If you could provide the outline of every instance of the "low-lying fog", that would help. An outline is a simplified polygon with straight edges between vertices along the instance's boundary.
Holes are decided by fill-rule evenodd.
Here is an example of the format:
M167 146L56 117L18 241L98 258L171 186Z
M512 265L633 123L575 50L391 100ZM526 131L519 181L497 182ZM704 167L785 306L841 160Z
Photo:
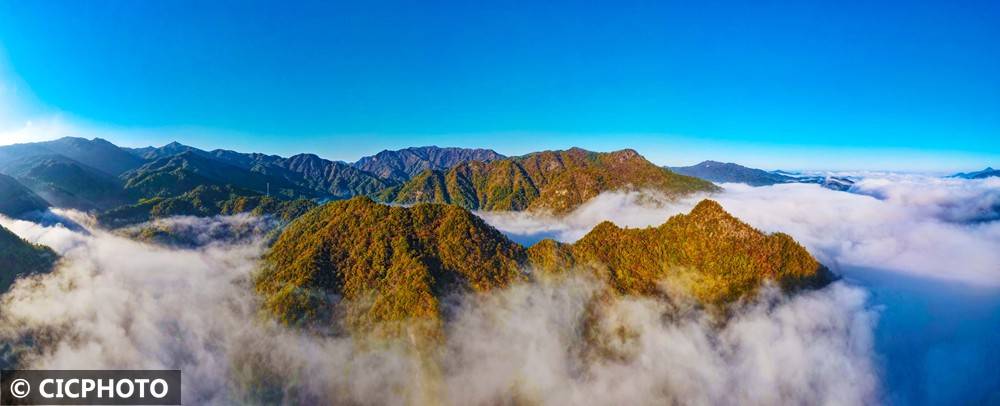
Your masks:
M727 211L763 231L789 233L822 262L871 295L866 307L880 315L875 334L875 347L881 385L880 402L899 404L1000 404L1000 375L995 370L1000 358L1000 290L1000 177L971 180L892 174L865 174L848 194L809 184L787 184L755 188L740 184L723 184L724 192L711 196L698 196L671 203L649 204L648 195L633 193L605 193L562 219L524 213L480 213L488 222L521 243L530 244L546 237L569 243L585 235L591 227L604 220L631 227L657 226L673 215L689 211L701 198L709 197L720 202Z
M261 237L211 242L228 223L246 224L248 218L178 219L166 224L204 244L193 249L167 249L91 228L86 230L0 218L0 224L27 239L50 246L64 257L55 273L22 279L0 299L0 350L19 357L26 368L182 368L185 404L272 403L278 401L375 404L413 402L460 404L493 403L516 391L520 400L559 404L660 404L674 402L700 404L939 404L1000 402L1000 376L994 369L1000 358L1000 234L1000 179L960 180L880 174L859 181L852 193L831 191L815 185L783 185L756 188L728 184L715 198L732 214L763 230L788 232L845 279L822 290L787 298L768 290L758 303L743 308L721 331L695 310L671 320L661 317L667 304L651 299L625 298L601 314L600 325L626 325L640 334L617 350L629 356L597 362L580 354L580 323L597 282L582 278L515 287L489 296L466 298L447 329L445 344L433 357L440 368L431 368L400 345L365 348L347 339L284 329L259 314L249 279L264 248ZM687 212L699 198L657 205L635 194L604 194L564 218L514 213L479 213L490 223L522 243L547 238L573 242L602 220L635 227L660 224L673 214ZM56 215L89 224L80 213L56 211Z

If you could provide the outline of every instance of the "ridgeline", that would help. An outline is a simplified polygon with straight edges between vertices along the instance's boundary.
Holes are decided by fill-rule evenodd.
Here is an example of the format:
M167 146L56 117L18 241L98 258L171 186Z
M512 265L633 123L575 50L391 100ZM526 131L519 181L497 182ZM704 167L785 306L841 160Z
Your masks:
M365 197L330 203L309 212L287 227L267 255L255 281L257 291L263 296L265 309L288 325L341 324L351 331L402 332L400 323L414 321L433 332L440 326L444 299L464 292L485 292L544 275L559 275L571 272L590 272L605 281L616 293L630 295L659 295L663 283L678 283L705 306L723 306L748 297L770 280L789 290L822 286L831 280L831 274L802 247L785 234L766 235L725 212L715 201L704 200L688 214L675 216L659 227L625 230L605 221L573 245L545 240L526 250L468 211L452 205L422 204L411 207L384 206Z

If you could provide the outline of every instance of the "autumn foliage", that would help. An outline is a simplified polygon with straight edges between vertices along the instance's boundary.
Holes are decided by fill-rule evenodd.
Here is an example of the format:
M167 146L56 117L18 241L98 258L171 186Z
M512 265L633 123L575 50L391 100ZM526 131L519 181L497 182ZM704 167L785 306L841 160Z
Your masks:
M672 197L698 191L713 191L718 189L709 182L677 174L652 164L632 149L605 153L600 153L574 148L564 151L546 151L488 162L468 161L445 171L426 170L401 186L384 191L379 196L381 200L403 204L426 203L448 203L472 210L513 211L529 210L565 213L605 191L630 190L652 190Z
M404 326L417 323L433 334L440 325L446 299L465 292L484 292L544 276L588 271L606 281L614 293L630 295L662 295L664 283L682 287L707 306L724 305L749 296L770 280L787 289L820 286L828 281L831 275L801 246L785 234L766 235L726 213L718 203L705 199L688 214L674 216L661 226L642 229L623 229L605 221L573 245L545 240L528 249L518 245L468 211L452 205L422 204L411 207L388 206L360 197L318 207L292 223L276 241L256 279L256 290L263 296L265 308L287 324L341 325L353 331L377 331L398 335Z

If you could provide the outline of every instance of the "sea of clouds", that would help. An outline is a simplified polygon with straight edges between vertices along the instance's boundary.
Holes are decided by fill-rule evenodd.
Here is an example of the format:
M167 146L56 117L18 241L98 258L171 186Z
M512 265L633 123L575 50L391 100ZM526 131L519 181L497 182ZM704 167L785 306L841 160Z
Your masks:
M185 404L279 403L336 404L495 404L518 400L551 404L777 404L863 404L875 402L879 389L872 334L879 315L867 306L867 292L842 281L822 290L789 297L768 289L759 300L743 307L722 327L710 316L691 309L671 318L663 315L676 311L674 304L647 298L623 298L608 305L597 317L598 332L616 357L594 357L581 333L589 303L601 286L593 280L576 278L521 285L489 295L467 297L457 304L443 344L431 354L417 354L403 342L373 346L361 345L348 337L284 328L259 313L250 278L265 247L263 239L222 241L193 248L172 248L140 242L95 228L85 215L74 212L56 212L83 226L76 228L0 218L0 224L28 240L52 247L63 257L55 272L21 279L0 300L0 344L6 343L25 369L182 369ZM196 220L188 218L172 223L173 229L212 234L226 218ZM631 332L627 340L616 340L622 330Z
M875 355L879 379L879 404L994 404L1000 401L1000 376L993 371L1000 358L996 344L1000 334L1000 178L970 180L895 173L850 173L856 183L849 192L836 191L809 184L786 184L755 188L740 184L723 184L724 192L673 200L648 193L605 193L563 218L527 213L479 213L484 219L516 240L528 245L546 237L569 243L582 237L596 224L605 220L629 227L657 226L673 215L686 213L703 198L717 199L727 211L763 231L789 233L819 260L869 294L868 308L877 312L879 322L875 331Z
M741 184L723 184L724 192L675 200L658 197L651 193L604 193L564 217L527 213L478 213L490 224L523 243L530 244L542 238L550 238L569 243L580 238L601 221L611 221L621 226L634 227L658 226L675 214L686 213L703 198L716 199L729 213L765 232L784 232L793 236L822 262L835 270L841 267L870 267L980 285L1000 286L1000 220L1000 185L1000 177L975 180L949 179L917 175L869 174L856 183L850 193L831 190L814 184L782 184L764 187L752 187Z

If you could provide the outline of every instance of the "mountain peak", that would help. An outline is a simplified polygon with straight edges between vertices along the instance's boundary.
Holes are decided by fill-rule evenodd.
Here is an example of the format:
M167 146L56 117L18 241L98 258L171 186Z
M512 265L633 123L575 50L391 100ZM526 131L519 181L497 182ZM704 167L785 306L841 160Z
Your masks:
M427 169L436 170L446 170L466 162L474 161L489 162L506 158L492 150L484 149L473 149L454 147L441 147L433 146L411 147L398 150L384 150L373 156L363 157L351 165L358 169L374 174L379 177L394 182L403 182L409 180Z
M611 156L620 160L624 161L633 159L642 158L642 156L636 151L632 149L621 149L623 150L614 151L610 153Z
M698 217L702 217L706 218L715 217L722 215L730 215L719 203L710 199L703 199L691 210L690 215Z

